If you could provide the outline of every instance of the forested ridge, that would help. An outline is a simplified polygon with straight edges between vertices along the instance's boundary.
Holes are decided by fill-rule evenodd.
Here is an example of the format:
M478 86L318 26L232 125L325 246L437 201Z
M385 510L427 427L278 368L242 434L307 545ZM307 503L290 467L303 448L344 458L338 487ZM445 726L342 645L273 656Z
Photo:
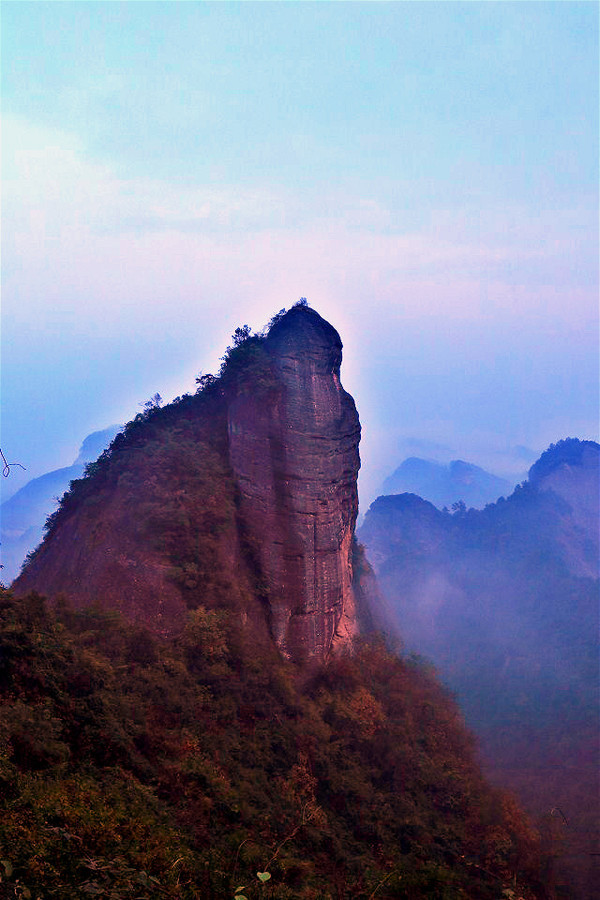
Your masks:
M540 862L536 837L511 797L485 785L475 761L473 744L454 703L423 663L399 658L377 640L363 643L309 673L283 661L275 649L257 648L231 610L196 608L179 638L166 642L110 613L95 610L75 611L63 602L52 612L36 594L18 601L3 590L0 603L0 868L4 897L106 897L233 898L236 887L247 897L306 898L379 897L426 898L543 897L538 881ZM263 884L255 873L270 872L271 878Z
M227 399L250 391L267 401L274 390L269 361L263 349L264 336L251 334L246 326L235 331L233 342L224 355L219 376L203 375L198 378L196 394L185 394L162 407L158 395L119 433L97 461L88 465L83 478L73 480L55 512L48 517L45 528L46 540L25 559L22 576L13 583L17 594L29 591L27 580L42 566L43 591L53 597L65 590L64 583L77 583L87 601L109 608L125 603L121 610L127 618L152 619L155 630L169 631L180 627L186 610L202 604L224 603L249 613L254 609L253 622L265 617L255 611L264 598L264 588L256 564L256 551L240 522L239 507L240 497L232 475L227 446ZM111 565L105 549L109 544L125 565ZM93 580L80 578L80 570L93 559ZM260 622L254 636L262 642L268 636ZM233 556L240 564L231 566Z

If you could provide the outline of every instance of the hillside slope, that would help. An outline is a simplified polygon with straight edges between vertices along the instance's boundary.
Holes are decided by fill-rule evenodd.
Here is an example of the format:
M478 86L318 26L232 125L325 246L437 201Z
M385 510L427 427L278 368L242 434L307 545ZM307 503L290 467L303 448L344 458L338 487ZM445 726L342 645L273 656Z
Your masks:
M178 637L166 641L112 613L86 609L77 612L62 602L52 613L36 595L17 600L0 590L0 896L85 897L190 900L232 900L235 893L251 900L367 900L375 895L383 900L497 900L542 898L538 839L511 797L486 785L475 762L472 741L452 700L424 666L394 656L379 642L360 642L307 671L283 659L272 644L260 647L235 611L195 609Z

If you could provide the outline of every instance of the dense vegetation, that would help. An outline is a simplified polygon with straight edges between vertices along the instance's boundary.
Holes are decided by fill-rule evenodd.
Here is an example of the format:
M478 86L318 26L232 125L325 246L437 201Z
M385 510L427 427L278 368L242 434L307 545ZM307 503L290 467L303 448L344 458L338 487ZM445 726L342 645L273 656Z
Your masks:
M487 898L540 896L531 890L538 864L536 839L511 797L486 787L474 762L472 743L449 696L421 664L400 659L377 642L364 643L308 676L282 661L274 648L257 651L237 618L224 610L195 609L181 638L164 643L113 615L91 610L76 612L63 603L52 613L37 594L18 601L3 590L0 599L0 876L6 897L68 896L210 898L232 897L238 886L249 897L299 898L391 897L408 898ZM272 877L263 883L255 875L267 871Z

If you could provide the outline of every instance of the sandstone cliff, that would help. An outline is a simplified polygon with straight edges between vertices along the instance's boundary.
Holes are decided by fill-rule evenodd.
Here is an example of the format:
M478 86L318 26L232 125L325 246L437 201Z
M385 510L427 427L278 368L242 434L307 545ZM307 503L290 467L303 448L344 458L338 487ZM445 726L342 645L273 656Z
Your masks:
M354 402L340 385L341 340L334 328L307 306L298 306L276 317L266 337L250 336L232 348L220 377L205 384L202 392L136 418L93 468L91 475L76 484L52 522L46 539L13 586L19 594L33 589L53 597L63 593L76 605L97 605L120 610L129 620L149 622L158 633L171 634L181 627L189 607L235 605L257 640L274 639L284 655L297 660L325 657L333 646L357 633L359 627L352 581L352 548L357 510L358 447L360 428Z
M336 331L313 310L297 306L271 328L265 344L278 388L275 401L268 405L251 394L238 395L228 407L229 452L234 474L241 493L243 515L249 532L258 545L262 571L268 584L269 606L273 635L281 648L291 655L325 655L336 638L344 639L357 630L352 587L351 550L358 505L356 483L359 464L358 447L360 428L354 402L340 385L341 341Z

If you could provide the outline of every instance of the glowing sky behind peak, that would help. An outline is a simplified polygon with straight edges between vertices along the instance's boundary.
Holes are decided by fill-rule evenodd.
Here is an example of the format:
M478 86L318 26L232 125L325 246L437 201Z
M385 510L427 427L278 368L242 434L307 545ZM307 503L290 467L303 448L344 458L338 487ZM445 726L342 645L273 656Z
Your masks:
M509 448L521 443L539 451L564 436L596 437L598 417L598 6L588 2L206 3L3 2L2 12L3 196L2 447L29 466L26 476L11 475L8 494L26 478L71 461L87 432L134 416L138 403L158 391L167 398L191 389L198 371L214 371L234 328L243 322L260 329L277 310L304 295L340 332L345 345L342 380L356 398L364 429L362 495L368 499L402 459L410 438L423 438L506 472L518 465Z

